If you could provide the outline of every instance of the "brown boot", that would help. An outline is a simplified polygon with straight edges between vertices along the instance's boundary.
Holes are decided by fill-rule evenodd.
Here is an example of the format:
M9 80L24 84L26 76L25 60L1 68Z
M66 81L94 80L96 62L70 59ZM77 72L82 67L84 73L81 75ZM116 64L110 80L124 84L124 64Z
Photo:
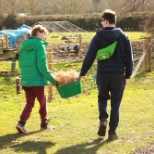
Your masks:
M98 133L99 136L105 136L106 133L107 121L105 118L104 120L100 121Z
M108 139L109 141L113 141L118 139L118 135L115 130L113 131L114 130L109 130L108 135Z

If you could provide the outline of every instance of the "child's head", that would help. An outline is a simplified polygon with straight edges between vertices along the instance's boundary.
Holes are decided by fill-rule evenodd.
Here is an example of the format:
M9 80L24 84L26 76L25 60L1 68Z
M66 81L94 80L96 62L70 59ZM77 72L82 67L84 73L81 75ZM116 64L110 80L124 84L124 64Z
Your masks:
M31 35L39 38L43 40L45 40L45 39L48 34L49 33L47 29L41 25L35 25L32 29Z

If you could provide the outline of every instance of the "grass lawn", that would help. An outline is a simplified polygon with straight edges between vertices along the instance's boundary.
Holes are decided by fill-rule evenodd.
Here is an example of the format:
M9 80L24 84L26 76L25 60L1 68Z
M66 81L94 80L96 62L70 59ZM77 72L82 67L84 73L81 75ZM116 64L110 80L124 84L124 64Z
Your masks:
M15 153L24 154L26 153L31 154L129 154L139 150L140 148L147 147L154 143L154 111L153 113L154 105L154 69L151 73L141 74L139 72L135 79L130 79L126 87L121 106L120 122L118 128L119 140L108 143L106 135L105 138L98 138L97 133L99 120L98 120L97 97L97 91L96 86L92 89L93 77L96 67L96 62L88 73L82 80L82 85L83 91L81 95L67 99L62 99L54 87L54 98L48 105L48 114L51 119L50 124L55 128L51 131L40 131L40 117L38 113L39 105L37 100L30 118L27 122L26 127L28 134L18 134L15 128L25 104L25 100L24 93L17 95L15 89L15 77L0 77L0 100L1 106L0 117L0 154L17 154ZM64 62L60 61L53 64L55 65L52 67L56 70L69 70L71 69L79 71L82 63L80 62ZM4 62L0 61L1 69L6 68ZM109 103L108 112L110 109L110 101Z
M64 40L61 39L65 36L74 37L70 40L73 42L78 42L78 39L76 38L74 38L80 34L81 34L82 38L82 42L86 42L89 43L92 38L96 33L97 32L90 32L74 33L58 33L52 32L54 33L50 33L47 38L47 41L50 43L55 45L56 44L65 44ZM137 40L146 36L148 36L150 35L145 32L126 32L126 33L131 39L132 40Z

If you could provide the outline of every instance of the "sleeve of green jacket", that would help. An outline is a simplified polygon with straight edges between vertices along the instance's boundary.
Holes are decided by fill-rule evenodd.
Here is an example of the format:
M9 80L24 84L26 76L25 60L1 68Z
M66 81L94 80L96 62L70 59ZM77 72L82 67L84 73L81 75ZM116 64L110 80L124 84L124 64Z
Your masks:
M53 77L49 70L47 66L46 54L46 50L45 46L39 46L36 52L37 60L37 65L40 72L45 80L50 82L50 83L54 84L56 81Z

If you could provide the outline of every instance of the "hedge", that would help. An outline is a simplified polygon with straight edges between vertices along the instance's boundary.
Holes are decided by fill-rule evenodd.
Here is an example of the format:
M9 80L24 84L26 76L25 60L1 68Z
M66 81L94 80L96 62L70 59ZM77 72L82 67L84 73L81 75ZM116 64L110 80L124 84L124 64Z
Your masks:
M0 16L0 26L1 30L4 26L7 29L15 29L19 27L23 24L30 26L34 25L36 22L47 21L59 21L66 20L87 31L95 31L102 28L101 21L101 14L99 14L95 13L95 14L71 15L55 15L29 16L24 17L13 15L9 15L5 17L4 16ZM143 27L142 27L144 20L149 14L149 12L145 13L146 12L142 13L130 14L119 15L117 26L118 27L122 28L124 30L129 30L136 31L143 30ZM153 16L154 12L153 11L150 15L152 14Z

